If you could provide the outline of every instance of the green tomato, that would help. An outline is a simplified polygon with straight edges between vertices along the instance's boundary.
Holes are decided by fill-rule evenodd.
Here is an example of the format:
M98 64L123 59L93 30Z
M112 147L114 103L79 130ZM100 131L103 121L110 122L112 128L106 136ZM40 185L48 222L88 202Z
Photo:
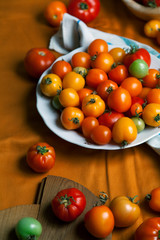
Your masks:
M129 69L129 73L133 76L137 78L141 78L145 77L148 73L148 69L149 71L147 63L144 60L138 59L134 61L130 64Z
M16 234L19 240L38 240L38 239L42 232L42 227L40 222L34 218L30 217L25 217L21 219L20 219L15 228Z
M57 95L53 97L51 101L51 103L54 109L59 110L63 108L63 107L60 102L59 99L59 95Z
M145 126L145 122L143 121L144 120L138 117L133 117L130 119L132 119L136 126L137 130L138 133L144 130Z
M85 78L88 72L88 70L86 68L82 67L77 67L73 68L73 71L77 73L83 75L81 76Z

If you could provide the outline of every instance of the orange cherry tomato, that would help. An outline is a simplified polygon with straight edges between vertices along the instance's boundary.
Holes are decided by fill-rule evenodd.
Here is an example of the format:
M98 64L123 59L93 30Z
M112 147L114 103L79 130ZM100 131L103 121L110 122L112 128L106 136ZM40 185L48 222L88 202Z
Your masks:
M144 100L146 100L148 94L151 89L152 88L147 87L143 87L141 93L137 96L143 99Z
M85 97L82 102L82 110L85 115L86 116L90 116L97 117L101 115L105 110L105 104L101 97L99 95L95 94L90 94L90 95Z
M118 87L118 88L111 92L108 97L107 99L107 103L108 107L118 112L127 112L129 109L131 105L132 101L131 96L127 90L121 87Z
M114 125L112 131L112 137L115 143L116 142L118 144L122 144L120 145L124 146L132 142L136 139L137 135L137 130L136 126L132 120L130 118L126 117L121 117L123 118L118 119L116 123Z
M96 39L92 41L88 47L87 52L88 50L89 55L92 56L96 55L102 52L108 52L108 45L106 41L102 39Z
M103 52L101 53L100 53L97 55L93 57L92 56L91 63L91 67L94 68L98 68L106 72L107 73L109 72L114 62L114 60L112 56L109 53Z
M64 13L67 13L67 8L65 4L63 2L59 1L53 1L49 3L45 9L44 14L44 16L48 23L54 27L58 27L60 24L63 18Z
M138 117L142 115L143 109L142 105L138 103L135 103L131 105L130 112L132 116L134 116Z
M85 52L78 52L74 54L71 59L71 64L73 68L78 67L83 67L87 69L89 69L90 68L91 58L89 54Z
M84 222L86 228L90 234L97 238L104 238L111 234L114 228L114 217L111 210L106 206L104 205L100 206L96 206L94 207L85 214Z
M160 104L152 103L148 104L147 104L143 110L142 117L145 123L150 126L153 127L159 127L160 125Z
M118 84L117 83L113 81L108 79L109 80L104 81L98 85L97 89L96 90L99 96L105 101L106 101L108 96L111 92L117 88L118 88Z
M156 103L160 104L160 88L154 88L150 90L147 95L147 103Z
M66 107L62 112L60 118L62 124L65 129L72 130L80 128L84 118L84 114L83 113L79 108L75 107Z
M56 61L53 65L51 69L51 72L58 75L63 81L63 79L66 73L70 72L71 70L72 72L72 68L70 64L70 63L64 60L58 60L60 61Z
M77 91L81 89L85 86L85 80L82 76L82 75L77 73L73 71L72 71L68 73L64 76L62 83L62 85L63 89L68 88L72 88L76 90Z
M148 21L144 26L144 32L146 36L152 38L156 38L158 32L160 28L160 21L155 19Z
M155 88L158 84L160 77L160 72L156 69L149 69L148 74L149 75L146 75L143 79L142 85L145 87L151 88Z
M98 118L92 117L87 117L83 120L82 124L81 129L82 127L82 132L85 138L90 138L91 132L93 129L94 128L99 125L99 123L97 119Z
M121 87L125 88L130 93L131 97L133 97L137 96L141 93L142 89L142 83L137 78L133 77L129 77L125 79L124 79L122 83L121 82Z
M110 55L114 58L114 62L117 63L123 63L124 56L126 55L125 50L124 49L119 47L114 47L116 48L113 48L109 51Z
M101 125L99 125L94 128L93 129L91 132L91 138L93 141L94 142L99 145L103 145L107 144L111 141L112 135L110 128L106 127L108 126Z
M52 97L53 97L58 94L59 94L60 90L61 92L62 86L62 82L59 76L55 74L51 74L53 73L49 74L48 74L43 77L40 84L40 88L42 92L45 96Z
M151 209L157 212L160 212L160 187L156 187L158 188L154 188L151 192L151 193L146 195L145 199L149 201L149 205Z
M93 91L91 89L87 88L83 88L77 91L77 92L79 96L80 104L81 105L84 98L85 97L93 93Z
M86 84L90 87L95 88L102 82L106 81L108 78L107 74L102 70L101 69L93 68L95 69L91 69L89 70L87 75L86 76Z
M60 94L59 96L59 100L60 104L64 107L74 107L79 106L79 96L76 90L72 88L65 88L67 89L63 89Z

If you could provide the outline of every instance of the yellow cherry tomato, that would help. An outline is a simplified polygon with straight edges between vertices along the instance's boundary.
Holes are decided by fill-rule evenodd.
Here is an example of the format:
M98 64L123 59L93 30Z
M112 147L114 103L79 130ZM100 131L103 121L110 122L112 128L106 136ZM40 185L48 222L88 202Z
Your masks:
M154 103L149 103L151 104L147 104L143 111L142 116L143 119L146 124L152 127L156 127L160 126L160 104Z
M49 74L48 74L43 77L40 84L40 88L42 92L45 96L52 97L56 95L61 91L62 87L62 82L59 76L55 74L51 74L53 73Z
M63 89L68 88L72 88L76 90L77 91L83 88L85 84L85 80L82 75L73 71L72 71L68 73L64 76L62 84L63 88Z
M75 89L71 88L65 88L67 89L63 89L60 94L59 97L59 101L63 107L74 107L79 105L79 96Z
M152 38L156 38L158 32L160 28L160 20L153 19L153 20L148 21L144 26L144 32L146 36Z

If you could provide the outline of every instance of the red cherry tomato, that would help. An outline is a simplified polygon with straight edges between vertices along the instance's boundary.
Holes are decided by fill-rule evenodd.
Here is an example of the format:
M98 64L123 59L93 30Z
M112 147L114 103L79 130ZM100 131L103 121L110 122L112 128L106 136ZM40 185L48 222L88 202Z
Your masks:
M112 129L114 124L119 118L124 117L124 115L125 114L114 111L109 111L101 115L98 119L100 125L104 125L110 128L111 129Z
M108 79L107 75L103 70L96 68L92 69L91 68L88 72L87 76L86 77L86 84L90 87L96 88L100 83L106 81Z
M38 79L41 75L47 68L51 66L51 65L55 60L56 58L52 52L45 48L32 48L27 52L25 57L24 60L24 65L27 72L31 77Z
M59 219L63 221L68 222L75 220L84 210L86 205L86 200L85 196L79 189L75 188L67 188L69 189L64 189L57 193L57 194L53 199L51 203L53 212Z
M97 89L96 90L98 94L102 99L106 101L108 97L108 96L111 92L117 88L118 88L118 87L117 83L113 81L108 79L109 80L104 81L98 85Z
M112 135L111 131L107 126L101 125L96 126L91 132L91 136L90 134L92 140L97 144L99 145L103 145L107 144L111 141Z
M97 119L98 118L92 117L86 117L83 121L81 126L83 134L85 138L90 138L91 133L93 129L94 128L99 125L99 123Z
M109 80L110 79L114 81L118 84L120 85L123 81L125 79L128 77L128 71L126 66L124 65L117 64L119 65L113 64L112 68L111 69L108 73Z

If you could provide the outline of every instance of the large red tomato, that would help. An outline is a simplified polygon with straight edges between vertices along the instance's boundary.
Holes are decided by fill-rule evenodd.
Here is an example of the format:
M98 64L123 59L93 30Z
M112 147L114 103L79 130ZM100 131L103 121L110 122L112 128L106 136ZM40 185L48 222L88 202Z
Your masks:
M149 53L146 49L142 48L137 49L136 47L132 47L130 51L125 56L123 62L126 67L129 68L130 64L134 61L138 59L144 60L148 65L148 67L150 66L151 62L151 57Z
M64 189L57 193L57 194L53 199L51 203L53 212L59 219L63 221L68 222L75 220L83 211L85 208L86 204L86 200L85 196L79 189L75 188L67 188L69 189Z
M55 161L55 151L53 147L46 143L42 142L39 142L30 147L27 153L27 159L26 159L29 166L30 167L36 172L46 172L51 169L54 165Z
M52 52L45 48L32 48L27 52L25 57L24 60L24 65L26 70L28 74L34 78L38 79L41 75L47 68L51 66L51 65L55 60L56 58Z
M100 10L100 1L98 0L72 0L69 2L68 9L68 13L78 18L86 23L87 23L95 19L97 16Z

